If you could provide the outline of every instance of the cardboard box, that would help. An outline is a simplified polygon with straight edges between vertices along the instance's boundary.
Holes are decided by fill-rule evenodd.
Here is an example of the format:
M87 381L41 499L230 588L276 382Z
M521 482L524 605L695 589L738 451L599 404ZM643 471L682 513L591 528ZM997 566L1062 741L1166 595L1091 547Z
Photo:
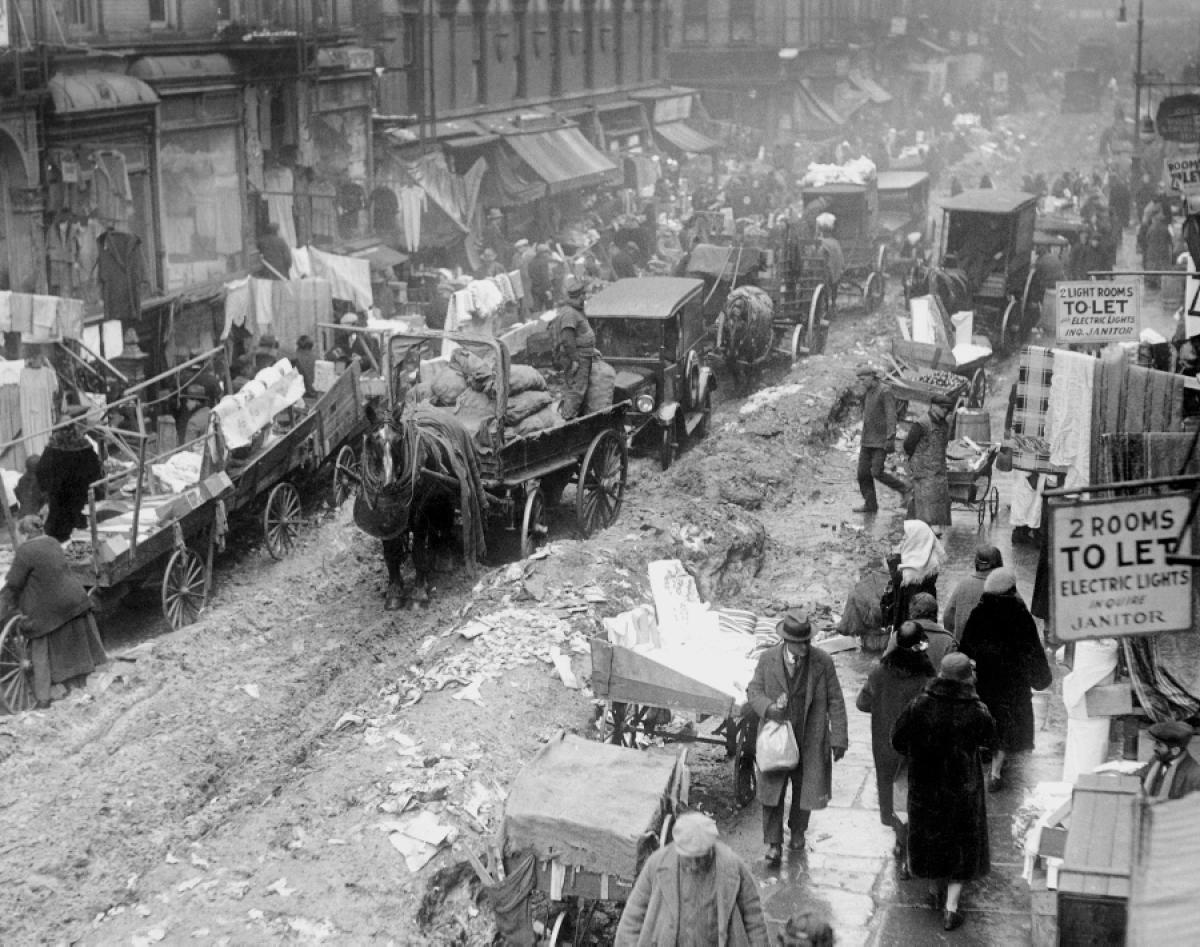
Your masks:
M1117 716L1133 713L1132 688L1129 682L1096 685L1085 693L1086 711L1089 717Z
M227 491L232 489L233 483L230 477L223 471L212 475L205 479L200 485L201 490L207 499L218 499Z

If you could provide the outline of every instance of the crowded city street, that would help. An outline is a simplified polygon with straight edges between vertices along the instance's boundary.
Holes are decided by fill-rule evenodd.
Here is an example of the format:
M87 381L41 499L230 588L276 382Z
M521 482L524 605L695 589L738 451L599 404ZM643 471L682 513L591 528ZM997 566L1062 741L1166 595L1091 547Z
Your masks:
M262 3L150 4L150 26L107 0L67 13L39 0L14 0L0 20L0 184L0 507L0 945L341 944L594 947L1185 944L1200 918L1191 883L1200 867L1200 678L1193 521L1200 478L1200 165L1200 17L1185 5L1160 12L1069 0L1005 5L855 2L827 17L806 0L795 16L762 3L666 0L531 4Z

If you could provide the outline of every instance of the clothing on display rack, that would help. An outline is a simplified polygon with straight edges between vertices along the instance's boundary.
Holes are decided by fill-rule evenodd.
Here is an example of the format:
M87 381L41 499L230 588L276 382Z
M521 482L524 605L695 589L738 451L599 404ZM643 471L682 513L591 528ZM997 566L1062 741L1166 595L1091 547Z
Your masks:
M57 333L60 338L77 339L82 337L84 314L84 304L82 299L59 297L57 301Z
M105 315L109 319L119 319L127 328L140 322L142 289L144 274L141 239L134 234L113 230L103 232L98 241L99 248L98 269Z
M257 333L262 334L273 333L275 320L275 303L273 289L273 284L279 281L262 279L250 277L250 288L254 326Z
M24 448L27 454L40 454L48 443L50 430L53 425L53 408L59 389L57 373L51 366L45 364L37 367L23 366L19 380L21 427Z
M400 210L400 215L406 250L415 252L420 249L421 233L421 218L427 204L427 194L423 188L415 186L408 186L400 188L398 195Z
M1049 460L1052 465L1066 468L1065 488L1090 484L1092 411L1080 410L1080 406L1092 406L1094 380L1098 360L1088 355L1055 349L1046 423L1046 436L1049 446Z
M358 310L363 311L370 309L373 304L369 260L342 256L329 253L310 246L308 250L314 276L327 280L331 283L333 297L349 302Z
M250 286L250 277L225 283L225 293L224 310L225 316L224 325L221 335L222 340L227 339L234 326L246 328L251 334L255 334L251 316L252 306L252 296Z
M51 293L55 295L72 295L76 289L78 268L78 238L80 227L69 215L60 214L47 230L46 235L48 266L48 285Z
M13 292L10 299L11 313L11 332L27 335L32 334L33 326L33 299L30 294Z

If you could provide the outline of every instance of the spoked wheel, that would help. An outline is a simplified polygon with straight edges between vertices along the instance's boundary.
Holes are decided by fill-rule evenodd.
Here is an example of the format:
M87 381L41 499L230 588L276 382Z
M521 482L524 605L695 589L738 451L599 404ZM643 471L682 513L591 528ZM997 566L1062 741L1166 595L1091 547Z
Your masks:
M885 286L886 276L888 270L889 260L889 249L887 244L884 243L879 246L876 257L874 273L879 276L880 296L882 300L882 292Z
M628 472L628 458L625 440L612 430L606 430L598 434L589 447L580 468L576 498L576 518L579 531L586 537L612 524L616 519L622 506Z
M1011 351L1014 344L1019 341L1020 325L1023 315L1020 310L1019 302L1015 299L1010 299L1005 308L1000 327L1000 352L1005 353Z
M715 325L715 347L717 351L723 351L725 340L725 326L726 320L725 313L721 312L718 316Z
M644 722L650 708L635 704L616 702L612 702L601 714L601 742L636 749L636 737Z
M275 486L269 494L262 516L263 531L267 549L271 556L278 560L283 559L293 548L298 537L301 512L301 505L299 493L291 483L285 482Z
M881 271L879 272L871 272L868 276L863 291L864 306L869 314L877 311L883 302L885 291L885 279Z
M992 486L987 494L987 505L990 521L994 522L998 516L1000 500L999 496L998 487Z
M33 667L28 640L20 629L21 615L14 615L0 631L0 712L18 713L33 707L36 702L33 691Z
M207 572L204 559L193 550L185 547L175 551L169 559L163 576L161 593L163 613L172 629L177 630L196 621L204 606L206 598Z
M824 352L830 324L831 310L831 297L826 286L822 284L816 288L809 307L808 338L807 342L810 353L819 354Z
M981 366L972 375L967 394L967 406L971 408L984 408L988 390L985 370Z
M669 469L674 461L676 452L675 433L675 426L672 422L661 427L659 443L659 460L660 468L665 471Z
M737 739L733 762L735 805L743 807L755 799L757 787L753 750L756 728L752 721L743 719L737 729Z
M527 558L544 545L548 534L545 499L540 486L527 493L522 522L520 553L521 558Z
M358 455L349 445L345 445L339 451L336 458L333 473L331 498L334 507L339 507L345 502L356 494L361 484L361 468Z
M561 938L563 925L566 918L566 911L562 911L557 916L549 932L546 942L547 947L557 947L565 942Z
M790 352L793 363L798 362L802 356L810 354L808 343L809 330L807 324L797 324L793 330L790 345Z

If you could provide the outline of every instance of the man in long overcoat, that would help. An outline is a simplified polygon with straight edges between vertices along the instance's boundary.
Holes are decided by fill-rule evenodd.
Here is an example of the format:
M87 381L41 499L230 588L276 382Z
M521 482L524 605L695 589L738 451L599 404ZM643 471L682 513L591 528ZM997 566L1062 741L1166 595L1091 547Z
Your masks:
M825 808L832 793L832 762L843 757L848 746L847 720L843 695L832 658L823 651L811 647L812 628L804 609L792 609L776 626L782 641L761 655L747 690L748 703L761 720L790 721L800 750L800 765L788 772L758 773L757 794L763 810L764 840L768 847L767 860L770 865L778 865L782 855L784 802L789 784L792 792L788 823L791 836L789 847L794 851L802 851L812 809Z
M951 525L951 501L949 491L946 451L949 438L948 418L955 402L955 398L943 393L935 395L926 416L911 425L902 447L908 460L913 498L909 508L910 518L920 519L936 529Z

